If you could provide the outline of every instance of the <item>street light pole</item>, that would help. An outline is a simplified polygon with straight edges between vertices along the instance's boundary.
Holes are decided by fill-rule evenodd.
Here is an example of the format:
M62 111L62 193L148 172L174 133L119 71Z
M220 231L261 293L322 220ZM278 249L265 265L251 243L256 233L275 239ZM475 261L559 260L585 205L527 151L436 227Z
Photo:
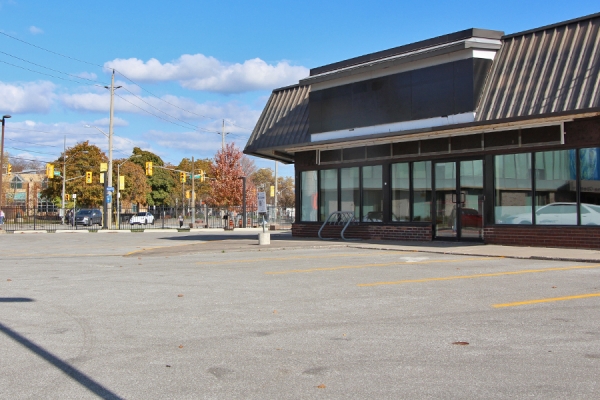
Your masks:
M2 179L3 170L2 172L3 164L4 143L4 139L5 119L12 117L9 115L4 115L1 120L2 122L1 134L0 151L0 209L1 209L3 201L3 197L4 195L2 189L3 182Z
M62 223L64 226L65 220L65 213L66 215L65 206L65 202L66 180L66 134L64 137L63 158L63 165L62 186L62 193L61 212L62 216L61 217Z

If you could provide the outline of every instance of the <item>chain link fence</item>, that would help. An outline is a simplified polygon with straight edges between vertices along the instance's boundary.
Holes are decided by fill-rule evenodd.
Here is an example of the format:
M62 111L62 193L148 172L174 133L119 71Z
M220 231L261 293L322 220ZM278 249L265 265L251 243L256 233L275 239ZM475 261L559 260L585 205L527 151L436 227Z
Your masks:
M201 206L195 209L195 218L192 218L192 209L188 207L152 206L144 208L114 210L111 229L119 230L212 228L229 229L244 228L244 221L242 207L235 207L225 208ZM29 208L21 206L4 206L1 210L5 213L0 227L7 232L36 230L53 232L59 230L97 230L102 229L102 209L66 209L64 214L55 207L37 208ZM253 211L246 211L246 227L262 227L278 229L290 229L293 221L293 210L279 210L275 219L273 210L264 217Z

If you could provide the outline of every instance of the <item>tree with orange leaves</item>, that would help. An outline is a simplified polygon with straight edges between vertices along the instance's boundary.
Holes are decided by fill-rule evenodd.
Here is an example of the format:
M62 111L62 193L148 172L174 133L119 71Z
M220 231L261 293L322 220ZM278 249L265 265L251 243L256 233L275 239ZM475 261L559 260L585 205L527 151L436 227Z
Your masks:
M214 162L211 164L209 176L211 185L211 192L207 200L210 205L230 208L234 206L241 206L243 202L243 183L241 177L244 176L243 163L244 153L232 143L226 145L224 149L218 151L215 155ZM256 193L249 178L246 185L247 200L247 206L251 206L256 200L252 193Z

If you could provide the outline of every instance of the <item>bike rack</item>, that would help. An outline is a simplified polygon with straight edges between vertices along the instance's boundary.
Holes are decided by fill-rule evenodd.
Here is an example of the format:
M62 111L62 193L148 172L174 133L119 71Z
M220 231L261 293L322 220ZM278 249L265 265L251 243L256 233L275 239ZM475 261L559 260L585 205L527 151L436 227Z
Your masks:
M352 223L357 224L358 222L355 218L353 212L349 211L337 211L330 214L319 230L318 235L321 240L334 240L334 238L323 238L321 235L323 228L328 225L337 226L344 225L340 235L342 240L351 241L362 240L357 238L355 239L349 239L344 236L346 230Z

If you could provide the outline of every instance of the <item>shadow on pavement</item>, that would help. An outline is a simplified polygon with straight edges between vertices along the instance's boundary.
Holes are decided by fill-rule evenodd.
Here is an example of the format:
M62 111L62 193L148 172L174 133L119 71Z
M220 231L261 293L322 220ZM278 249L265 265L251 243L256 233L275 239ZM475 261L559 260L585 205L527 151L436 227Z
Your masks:
M0 332L1 332L48 362L60 370L72 379L99 397L105 399L123 399L115 394L75 368L41 347L1 323L0 324Z

